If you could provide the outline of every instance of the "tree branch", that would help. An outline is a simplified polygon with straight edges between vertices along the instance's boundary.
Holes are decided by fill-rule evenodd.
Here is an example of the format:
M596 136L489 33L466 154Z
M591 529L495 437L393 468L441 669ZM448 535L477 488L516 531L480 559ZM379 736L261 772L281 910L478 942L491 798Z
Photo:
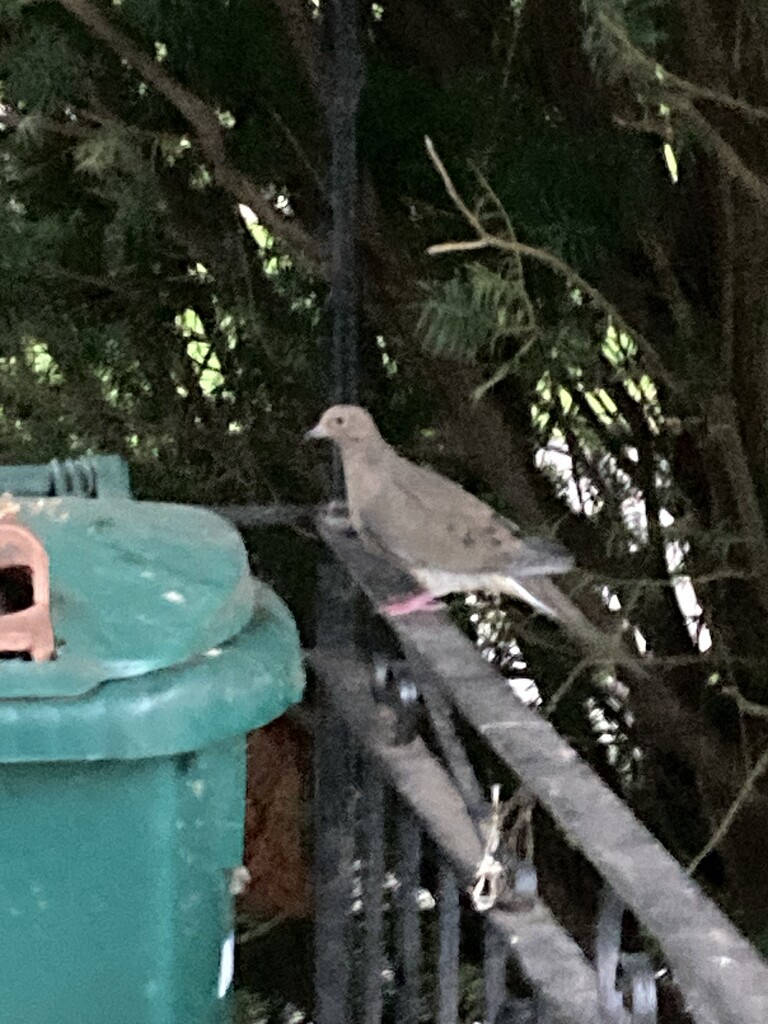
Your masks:
M478 217L470 211L458 192L430 138L426 136L425 143L429 157L439 174L452 201L469 225L475 230L478 238L469 242L439 243L427 248L428 255L437 255L455 251L488 248L531 258L549 267L592 300L613 322L618 330L632 337L647 360L649 371L659 381L663 381L671 391L679 391L679 384L667 370L661 358L650 341L628 323L615 305L608 300L600 291L589 283L571 266L555 255L545 250L518 242L515 238L505 238L488 232Z
M701 720L700 715L681 700L669 676L669 669L681 665L701 665L701 657L698 653L655 659L639 659L636 652L622 647L618 637L591 624L586 628L578 627L570 631L581 647L583 661L592 664L609 661L620 667L621 677L627 680L634 698L631 703L641 735L649 745L660 751L670 751L689 760L712 805L727 807L741 782L730 768L733 761L732 748ZM612 318L617 328L632 337L650 364L649 370L677 393L680 387L666 369L651 343L629 325L611 302L567 264L551 253L488 233L481 221L465 204L432 144L427 141L428 153L453 203L478 236L470 242L458 242L455 250L477 250L485 247L531 257L548 266L593 299L600 309ZM457 447L468 455L480 438L467 420L481 416L482 449L474 457L483 463L485 477L497 493L509 496L513 507L521 510L521 498L528 507L528 523L535 523L544 520L532 491L522 495L510 478L510 447L506 427L498 422L498 412L492 403L483 402L481 412L474 403L454 403L454 416L445 431L461 435ZM562 607L574 625L587 622L575 602L550 583L557 595L558 608ZM605 611L592 593L581 594L579 603L586 602L589 618L596 622L604 620ZM583 561L590 562L587 544L579 546ZM429 253L451 251L449 244L430 249ZM455 370L449 386L455 392ZM720 765L714 774L712 764Z
M768 706L754 702L744 697L736 687L730 686L722 688L721 693L734 699L740 713L753 718L768 719Z
M279 213L257 185L228 160L222 126L216 113L209 105L167 73L160 64L143 51L88 0L58 0L59 4L152 86L183 116L194 133L200 152L211 165L216 183L238 202L249 206L272 233L291 247L292 253L306 268L327 278L327 261L325 248L298 223Z
M696 324L694 309L683 292L679 279L673 268L667 252L655 236L640 233L640 240L643 250L651 263L678 332L682 338L689 342L695 336Z
M732 396L714 395L710 403L712 414L707 439L708 445L715 450L730 483L737 512L749 551L749 564L754 570L754 587L764 612L768 615L768 544L765 533L765 524L754 488L747 458L735 413Z
M646 54L633 44L623 29L605 13L600 13L597 20L618 43L624 52L623 57L643 71L645 80L652 81L657 86L666 86L691 99L709 101L727 109L737 111L752 120L768 120L768 109L754 106L727 93L696 84L669 71L661 66L659 62Z
M760 778L768 768L768 748L766 748L749 773L742 786L723 817L720 823L706 844L688 865L687 872L689 876L694 875L706 857L717 848L727 834L740 811L755 788Z
M286 31L298 63L302 68L320 106L325 107L327 90L318 31L321 21L312 19L309 4L304 0L273 0L283 19Z
M746 166L736 151L698 110L691 104L684 104L680 109L682 114L694 127L702 143L710 148L733 179L741 183L744 188L763 205L768 204L768 185L756 174Z
M719 261L722 284L721 289L720 314L722 343L721 350L721 369L725 388L730 391L732 387L735 349L735 294L734 265L736 246L733 201L731 182L722 167L718 169L719 213L721 229Z

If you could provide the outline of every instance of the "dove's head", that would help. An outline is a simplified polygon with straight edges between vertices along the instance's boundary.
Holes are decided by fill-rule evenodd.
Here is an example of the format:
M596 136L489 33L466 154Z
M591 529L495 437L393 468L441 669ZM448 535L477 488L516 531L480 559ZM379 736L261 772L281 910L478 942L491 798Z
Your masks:
M343 449L357 444L380 440L380 435L373 419L365 409L352 405L335 405L325 411L315 427L306 433L305 437L311 439L328 439L333 441Z

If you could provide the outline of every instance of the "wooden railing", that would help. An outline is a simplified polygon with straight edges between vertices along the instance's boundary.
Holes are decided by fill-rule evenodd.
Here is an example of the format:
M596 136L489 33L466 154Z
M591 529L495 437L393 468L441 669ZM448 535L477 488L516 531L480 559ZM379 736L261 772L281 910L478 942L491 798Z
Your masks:
M657 1019L656 975L676 986L688 1015L698 1024L764 1024L768 1019L768 964L621 801L539 713L520 702L502 677L443 613L389 619L387 626L402 655L392 662L406 692L400 715L375 698L376 660L358 595L374 606L409 586L396 571L368 553L340 522L320 521L319 532L332 558L321 571L317 644L308 659L318 679L316 744L317 1024L382 1020L383 979L393 970L394 1017L399 1024L428 1019L448 1024L459 1020L459 986L461 917L482 917L484 1022L507 1021L650 1024ZM523 792L539 803L569 845L578 848L603 881L588 957L535 891L535 866L520 860L507 865L511 882L496 903L483 914L471 908L467 895L484 855L492 813L453 729L456 715L518 779ZM428 711L430 746L416 733L403 737L403 721L414 686ZM394 844L392 872L399 885L387 941L381 922L386 850ZM631 911L645 935L646 952L621 950L623 910ZM437 935L420 918L415 891L421 884L436 894ZM507 991L508 961L526 979L530 994L524 998ZM349 916L355 870L363 872L357 916ZM389 819L395 821L395 839L387 846ZM431 957L438 968L422 974ZM437 944L429 957L424 942Z

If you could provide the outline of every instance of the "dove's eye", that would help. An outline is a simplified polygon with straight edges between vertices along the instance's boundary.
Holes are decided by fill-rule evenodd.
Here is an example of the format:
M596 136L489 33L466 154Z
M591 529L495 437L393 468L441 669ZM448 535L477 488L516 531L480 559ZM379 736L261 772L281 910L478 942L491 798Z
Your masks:
M343 425L345 421L343 416L338 416L335 421L337 425Z

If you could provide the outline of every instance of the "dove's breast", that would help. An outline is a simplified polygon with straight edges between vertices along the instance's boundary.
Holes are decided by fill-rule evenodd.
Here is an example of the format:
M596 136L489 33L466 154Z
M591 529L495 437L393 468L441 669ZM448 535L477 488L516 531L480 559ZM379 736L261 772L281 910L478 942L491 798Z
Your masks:
M363 522L367 510L379 503L384 482L384 478L378 470L375 459L371 459L370 454L354 454L344 452L343 457L343 464L348 511L352 526L361 535L365 532Z

